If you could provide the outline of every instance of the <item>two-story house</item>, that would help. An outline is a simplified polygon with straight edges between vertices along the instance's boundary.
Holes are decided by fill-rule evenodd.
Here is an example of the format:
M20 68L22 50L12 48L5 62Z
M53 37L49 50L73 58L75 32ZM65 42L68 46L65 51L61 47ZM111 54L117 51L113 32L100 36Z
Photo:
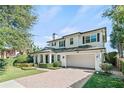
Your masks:
M56 39L53 35L53 40L46 42L48 43L48 47L44 48L42 51L35 53L33 53L34 59L34 63L51 63L57 61L61 61L63 67L77 67L88 68L92 68L96 70L100 70L100 64L104 61L104 57L103 53L105 53L105 43L107 39L106 32L106 28L104 27L102 28L96 29L84 32L79 32L67 35L64 36L58 39Z

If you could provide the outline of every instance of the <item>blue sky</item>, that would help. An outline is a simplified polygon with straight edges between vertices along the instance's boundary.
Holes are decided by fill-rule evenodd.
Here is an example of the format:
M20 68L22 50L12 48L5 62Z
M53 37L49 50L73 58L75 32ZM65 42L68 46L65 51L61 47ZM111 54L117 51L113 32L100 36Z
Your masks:
M65 6L49 6L44 5L40 6L35 6L35 12L38 17L38 20L31 30L33 35L35 35L33 38L34 44L41 47L45 47L47 41L52 39L52 33L56 33L58 38L64 35L65 35L76 32L82 32L86 31L103 27L107 27L107 40L108 38L106 45L107 51L112 51L114 50L110 47L109 36L112 30L111 21L107 18L102 17L102 13L111 6L104 5L100 5L94 6L95 5L87 6L86 5L82 6L71 5Z

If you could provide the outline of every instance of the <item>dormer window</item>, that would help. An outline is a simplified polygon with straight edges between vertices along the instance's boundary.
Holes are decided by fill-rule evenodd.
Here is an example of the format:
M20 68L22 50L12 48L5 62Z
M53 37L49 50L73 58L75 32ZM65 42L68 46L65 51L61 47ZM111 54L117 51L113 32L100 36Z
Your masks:
M96 34L92 34L94 35L91 35L91 42L96 42Z
M86 43L90 43L90 36L86 36Z
M73 45L73 38L70 38L70 45Z

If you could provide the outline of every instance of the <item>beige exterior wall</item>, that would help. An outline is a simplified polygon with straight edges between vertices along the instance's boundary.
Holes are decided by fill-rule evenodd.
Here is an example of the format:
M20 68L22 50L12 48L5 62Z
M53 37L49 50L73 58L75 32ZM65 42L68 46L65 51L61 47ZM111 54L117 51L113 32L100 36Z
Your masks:
M64 39L66 40L65 47L68 48L77 47L79 44L78 34L70 36L69 36ZM73 45L70 45L70 38L73 38Z
M94 55L94 59L92 56L91 59L92 61L93 59L95 70L100 71L101 70L100 65L103 61L104 59L103 60L104 56L103 58L102 55L104 52L104 50L90 50L86 51L82 51L68 52L54 53L39 53L33 54L34 62L35 64L36 62L36 55L37 57L37 63L40 63L41 61L41 57L40 59L41 56L39 55L43 55L43 63L46 63L45 55L49 55L49 56L50 57L50 55L52 55L56 56L54 58L56 62L57 60L57 55L60 55L60 59L62 63L63 68L64 67L67 67L67 56L70 55L78 56L81 55ZM49 63L51 63L50 59L51 60L50 58L49 59ZM82 62L78 59L74 59L76 60ZM89 60L90 58L90 56L89 56ZM95 63L94 61L95 58Z
M97 47L101 48L102 47L103 49L105 41L104 43L103 41L103 34L105 33L104 30L105 29L103 29L95 31L82 34L76 34L64 37L64 39L62 39L54 41L53 42L56 42L56 46L52 46L52 42L51 41L49 45L51 46L50 47L56 48L60 48L59 45L59 41L64 40L65 40L65 48L70 48L84 45L92 45L93 47ZM90 35L91 37L92 34L98 34L96 33L100 33L100 42L95 41L97 42L93 42L82 44L82 37L85 36L89 36ZM73 39L74 44L72 45L70 45L70 38L74 38ZM96 35L96 36L97 36L98 35Z

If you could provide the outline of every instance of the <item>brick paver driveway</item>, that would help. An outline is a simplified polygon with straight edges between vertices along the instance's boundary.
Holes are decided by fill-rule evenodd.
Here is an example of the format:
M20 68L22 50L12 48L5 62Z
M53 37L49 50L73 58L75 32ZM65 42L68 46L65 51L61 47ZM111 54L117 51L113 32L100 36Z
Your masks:
M87 77L93 73L93 70L80 69L68 68L64 69L66 68L61 68L63 69L54 70L47 72L35 75L30 76L17 79L16 78L16 82L17 82L23 86L29 88L64 88L69 87L76 82L80 80L82 80L82 79Z

